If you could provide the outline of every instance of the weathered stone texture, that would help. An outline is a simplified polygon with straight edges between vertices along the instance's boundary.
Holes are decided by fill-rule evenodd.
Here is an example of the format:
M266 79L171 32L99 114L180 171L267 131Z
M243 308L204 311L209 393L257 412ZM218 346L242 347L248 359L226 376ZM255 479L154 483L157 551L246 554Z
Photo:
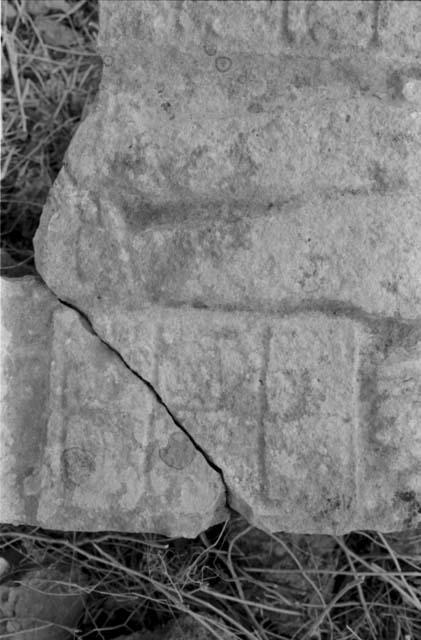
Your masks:
M421 69L417 64L416 47L398 47L386 53L374 27L379 21L378 3L309 3L255 2L135 3L123 8L110 2L104 5L101 45L105 66L101 93L92 115L83 122L43 217L37 241L37 265L52 288L93 315L95 309L117 304L142 307L151 302L216 304L236 302L248 306L327 298L354 304L370 312L419 317L421 296L420 257L420 112L414 106ZM403 25L416 31L421 12L403 4ZM394 2L380 19L387 33L386 13L398 29ZM306 37L299 38L294 20L303 21ZM317 25L330 35L328 39L317 36ZM66 203L66 229L59 214Z
M3 322L2 341L2 408L0 461L1 517L3 521L29 522L52 528L97 530L101 529L158 531L171 535L194 535L224 517L225 492L222 481L156 398L151 390L123 364L120 358L93 334L88 325L77 312L59 303L44 285L30 277L19 281L2 281Z
M219 466L231 494L231 505L257 525L310 532L336 532L368 526L394 530L404 521L414 524L418 518L420 484L421 330L417 322L391 323L351 313L338 307L281 314L183 309L170 311L155 306L152 310L128 314L120 332L115 329L119 315L105 314L94 323L96 331L113 342L130 366L136 366L165 399L173 414Z
M386 197L375 194L314 197L304 204L270 204L264 212L259 204L233 208L227 221L216 217L192 225L189 221L141 229L121 227L119 242L107 232L95 231L93 227L82 228L69 239L65 233L55 234L54 251L45 266L45 276L58 291L93 317L96 310L100 313L116 305L130 309L141 308L152 303L168 306L188 305L215 308L261 309L278 310L300 304L328 300L361 308L367 312L416 318L421 314L421 249L421 195L412 192ZM110 212L107 218L112 221L114 208L109 202L100 207ZM99 211L93 201L85 201L86 211ZM89 247L92 232L98 237L95 246ZM83 225L73 210L75 223ZM64 271L73 276L64 278ZM124 225L121 217L116 224Z
M100 46L105 71L96 104L79 128L44 212L35 242L37 267L52 291L88 316L95 331L156 389L166 406L223 474L232 506L261 526L292 531L337 532L359 527L393 530L418 522L420 509L420 387L421 271L420 2L164 2L102 3Z

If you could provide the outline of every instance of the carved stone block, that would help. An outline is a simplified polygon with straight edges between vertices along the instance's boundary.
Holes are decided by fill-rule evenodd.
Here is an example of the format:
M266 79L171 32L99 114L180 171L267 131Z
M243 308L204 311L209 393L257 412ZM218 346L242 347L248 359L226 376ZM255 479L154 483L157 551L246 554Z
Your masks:
M64 527L63 504L81 525L92 528L109 521L95 503L117 499L136 527L164 531L170 521L189 535L188 513L195 531L218 514L222 485L230 504L255 524L275 530L336 533L358 528L396 530L420 521L420 451L421 213L419 47L420 2L238 2L142 1L101 3L100 49L104 64L101 88L93 108L79 128L45 208L35 240L37 268L51 290L74 309L55 312L52 373L40 512L45 520ZM154 448L154 467L148 467L144 433ZM172 499L183 516L173 522ZM151 517L145 521L144 504L150 499ZM76 317L83 313L95 336ZM70 490L73 502L62 502Z

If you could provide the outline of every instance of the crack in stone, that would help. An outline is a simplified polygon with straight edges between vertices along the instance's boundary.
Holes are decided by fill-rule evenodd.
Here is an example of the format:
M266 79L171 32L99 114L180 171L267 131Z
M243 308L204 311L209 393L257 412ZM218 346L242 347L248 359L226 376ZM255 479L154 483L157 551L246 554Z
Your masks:
M407 348L421 339L421 327L419 318L409 320L403 318L399 315L391 316L383 316L377 313L371 313L354 304L327 298L322 298L318 300L305 300L299 303L284 302L274 306L262 307L258 310L250 309L248 305L216 303L212 302L208 305L195 305L190 302L166 301L165 306L170 309L199 309L205 312L239 312L263 314L275 317L286 317L298 313L324 313L327 317L349 318L366 326L378 343L378 348L384 359L390 350L399 346ZM197 451L201 454L208 464L220 477L224 488L225 498L225 507L232 512L236 511L234 499L226 482L223 471L210 456L195 440L186 428L174 415L152 383L129 365L119 351L105 340L96 332L92 323L87 315L73 304L59 297L46 285L60 303L76 312L81 319L87 330L116 355L126 368L150 390L156 400L165 410L175 425L189 440ZM157 307L163 307L158 303Z
M176 426L183 432L193 445L197 451L201 454L212 469L217 472L221 479L225 493L225 507L230 510L230 492L224 477L222 469L214 462L210 456L195 440L184 426L175 416L166 404L159 393L150 382L129 365L121 354L109 343L97 334L88 316L70 303L61 299L56 296L60 303L76 312L87 325L87 329L118 357L125 367L149 389L157 401L166 411Z

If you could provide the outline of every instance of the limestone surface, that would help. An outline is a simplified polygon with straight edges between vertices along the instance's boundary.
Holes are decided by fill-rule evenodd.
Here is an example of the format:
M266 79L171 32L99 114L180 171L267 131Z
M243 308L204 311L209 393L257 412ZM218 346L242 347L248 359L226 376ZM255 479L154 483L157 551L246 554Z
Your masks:
M420 46L421 2L292 2L146 1L129 3L107 1L101 4L100 52L105 66L97 100L78 130L46 206L35 241L37 268L52 291L88 317L96 334L122 356L131 369L150 384L176 420L218 470L227 487L229 504L258 526L285 531L331 533L360 528L394 530L411 526L420 520L421 486L421 175Z
M177 419L220 467L231 496L230 504L254 523L269 529L328 533L363 528L399 529L404 523L415 523L419 517L421 441L421 330L419 323L383 320L338 306L326 306L320 309L285 310L279 313L198 309L169 309L154 307L147 311L127 313L124 325L118 329L120 315L105 314L96 320L95 329L115 346L131 366L136 366L159 392Z
M221 478L172 418L147 385L125 366L121 359L93 333L88 324L77 312L60 303L41 281L31 277L18 280L2 280L2 414L0 432L0 521L36 524L53 529L155 531L170 535L192 536L225 517L225 490Z

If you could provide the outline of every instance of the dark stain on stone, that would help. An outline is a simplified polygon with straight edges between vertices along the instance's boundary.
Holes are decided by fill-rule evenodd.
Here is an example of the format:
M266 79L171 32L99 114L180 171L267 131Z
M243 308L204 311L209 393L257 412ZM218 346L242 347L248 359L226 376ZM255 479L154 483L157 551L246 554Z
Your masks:
M264 107L259 103L255 102L253 102L249 104L247 110L248 112L256 114L261 113L264 111Z
M65 449L62 454L61 460L64 482L68 485L80 485L90 477L95 471L96 467L94 457L85 449L78 446L74 446Z
M115 201L116 205L122 212L122 216L132 231L141 231L153 226L157 226L166 222L171 218L171 212L174 210L165 204L159 205L155 205L136 196L119 190L114 200L110 192L111 200Z
M410 503L414 501L416 499L415 492L411 490L412 491L403 491L399 492L396 494L399 499L404 502Z
M366 19L366 15L363 10L359 10L356 15L358 22L363 23L364 23Z
M327 507L326 511L330 513L338 510L341 509L342 503L341 498L337 495L333 497L328 497L326 500Z
M215 61L215 66L218 71L221 72L225 73L226 72L231 68L232 64L232 59L226 56L218 56Z
M401 73L396 70L392 70L394 71L389 72L386 79L386 85L389 96L394 100L404 99L403 93L403 89L404 83Z
M165 111L168 115L170 120L174 119L175 118L175 114L172 111L172 104L168 101L161 103L161 109Z
M404 181L402 177L396 176L391 177L385 167L375 160L368 168L368 174L373 183L372 191L384 195L388 192L397 188L404 186Z
M192 308L197 309L208 309L209 307L206 303L198 299L199 300L193 300L191 303Z
M387 174L384 168L376 160L368 170L370 178L374 181L373 190L384 195L389 188L389 186L387 178Z
M404 75L406 80L409 79L415 79L420 80L421 78L421 67L419 66L409 66L404 69Z
M314 74L309 73L303 69L302 69L294 73L292 80L292 84L295 88L299 89L305 87L309 87L313 84L317 84L317 79Z
M376 0L373 7L372 30L372 35L369 44L373 47L380 47L379 28L379 22L380 4L381 0ZM360 13L362 12L358 12L357 17Z
M340 498L339 497L339 496L334 497L336 498L328 498L327 501L328 504L330 509L333 510L340 509L342 503Z
M217 51L217 48L215 44L211 42L206 42L203 47L205 52L208 56L212 56L216 55Z
M308 32L312 40L315 44L317 44L319 43L318 39L316 35L315 26L315 24L312 24L308 26Z
M382 280L380 283L383 288L388 292L394 294L392 295L397 295L399 291L399 284L397 280L395 279L393 280L391 279L387 280Z
M283 301L273 304L267 304L250 299L245 296L235 303L229 303L209 298L207 300L208 311L212 313L216 311L230 313L252 312L258 315L262 314L266 317L275 317L282 318L305 312L324 314L328 317L341 317L348 318L366 327L372 332L373 336L381 336L390 329L398 336L402 336L404 343L397 342L393 346L402 347L406 344L416 344L421 338L421 331L415 320L404 321L399 317L393 316L385 317L381 314L368 312L361 307L344 301L320 296L317 300L310 298L298 303L287 301ZM187 308L191 305L190 301L177 301L173 298L166 303L167 308Z
M367 438L370 443L370 451L378 452L384 449L377 438L377 432L383 427L380 414L381 399L378 389L378 376L376 364L367 364L363 362L361 369L358 375L357 381L359 385L359 404L361 412L361 424L367 428Z
M175 4L177 12L175 18L175 24L177 35L181 38L183 37L184 31L184 27L181 20L181 13L183 9L183 1L181 0L176 0Z
M185 434L181 432L173 432L170 436L166 447L159 449L159 456L166 465L177 470L182 470L191 464L196 454L196 450L193 444Z
M282 34L285 41L290 45L294 43L295 39L294 34L290 32L289 25L289 1L284 1L282 5Z
M402 348L409 352L421 341L421 327L404 322L400 322L390 318L385 321L383 329L380 348L384 356L387 357L392 349Z

